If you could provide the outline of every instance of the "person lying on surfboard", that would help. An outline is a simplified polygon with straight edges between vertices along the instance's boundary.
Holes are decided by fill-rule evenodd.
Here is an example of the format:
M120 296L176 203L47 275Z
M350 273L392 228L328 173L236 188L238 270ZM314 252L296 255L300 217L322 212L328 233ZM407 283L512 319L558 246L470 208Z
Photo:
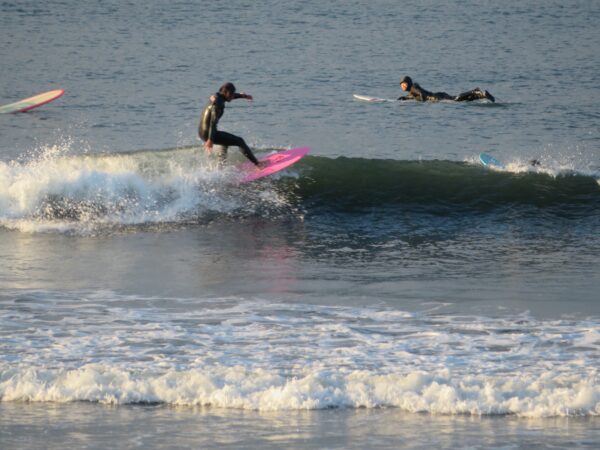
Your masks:
M482 91L479 87L463 93L456 96L452 96L444 92L437 92L433 93L424 89L417 83L413 83L412 79L408 76L405 76L400 82L401 89L404 91L410 93L406 96L402 96L397 99L401 101L410 100L423 101L421 102L430 101L451 100L460 102L463 101L471 101L481 99L487 99L494 103L496 98L487 91Z
M201 116L198 132L200 138L204 143L206 151L211 152L214 144L218 145L222 148L218 155L220 161L224 162L227 156L227 150L229 146L237 146L244 155L259 168L262 166L246 143L242 138L226 132L217 130L217 125L224 112L226 102L241 98L252 100L253 96L243 93L237 93L233 83L227 82L220 87L219 91L210 98Z

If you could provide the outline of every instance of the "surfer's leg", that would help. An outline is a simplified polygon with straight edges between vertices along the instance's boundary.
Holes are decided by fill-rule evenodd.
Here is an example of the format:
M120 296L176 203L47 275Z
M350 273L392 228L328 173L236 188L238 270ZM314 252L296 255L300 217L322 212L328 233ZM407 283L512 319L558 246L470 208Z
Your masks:
M237 145L240 149L240 150L244 155L249 160L256 165L260 165L257 159L249 147L241 137L234 136L237 140L236 146Z
M216 135L213 139L214 142L220 145L231 146L235 146L240 148L240 150L244 155L247 158L256 165L258 165L258 161L249 147L242 138L226 132L218 131Z
M495 98L487 91L483 91L479 88L476 88L469 91L462 93L454 98L457 101L471 101L481 99L487 99L491 101L491 102L495 102Z

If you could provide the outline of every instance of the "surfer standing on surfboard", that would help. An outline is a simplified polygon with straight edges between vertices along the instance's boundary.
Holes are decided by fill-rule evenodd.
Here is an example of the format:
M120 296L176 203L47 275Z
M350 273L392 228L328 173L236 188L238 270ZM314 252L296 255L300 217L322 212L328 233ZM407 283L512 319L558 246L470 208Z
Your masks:
M405 76L400 82L401 89L410 93L406 96L402 96L397 99L401 101L410 100L423 101L421 102L430 101L451 100L460 102L463 101L471 101L481 99L487 99L494 103L496 98L487 91L483 91L478 87L457 96L452 96L444 92L439 92L433 93L424 89L417 83L413 83L412 79L408 76Z
M262 167L249 147L242 138L226 132L217 130L217 125L224 112L226 102L241 98L252 100L253 96L243 93L237 93L234 84L229 82L222 85L218 92L210 97L209 101L202 114L199 125L199 136L205 144L204 146L207 151L211 152L214 144L221 146L221 150L218 155L220 161L224 162L227 156L227 150L229 146L235 146L239 147L241 152L253 163L258 167Z

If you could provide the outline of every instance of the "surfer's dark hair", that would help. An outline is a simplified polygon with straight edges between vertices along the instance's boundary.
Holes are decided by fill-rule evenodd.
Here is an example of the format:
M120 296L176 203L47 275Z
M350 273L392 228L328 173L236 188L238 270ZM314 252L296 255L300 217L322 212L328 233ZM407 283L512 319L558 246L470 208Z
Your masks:
M230 82L227 82L220 87L219 92L219 93L224 94L227 92L235 93L236 92L236 88L234 84Z

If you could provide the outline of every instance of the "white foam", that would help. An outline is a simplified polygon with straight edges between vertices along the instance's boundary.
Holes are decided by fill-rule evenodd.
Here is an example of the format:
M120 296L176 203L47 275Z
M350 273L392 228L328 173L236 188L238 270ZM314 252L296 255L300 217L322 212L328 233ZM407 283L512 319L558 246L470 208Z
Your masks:
M160 152L143 152L124 154L68 156L71 144L46 148L38 155L25 163L12 162L8 163L0 162L0 226L25 231L66 231L85 232L106 227L169 223L197 218L207 213L229 213L246 208L254 201L262 204L279 206L286 201L276 191L264 190L261 196L251 195L252 189L232 189L236 174L232 166L224 170L217 170L202 157L197 148Z
M161 299L124 297L108 292L56 295L36 292L16 295L13 303L4 299L0 322L0 401L87 401L118 404L157 403L266 410L397 407L407 411L447 414L512 414L529 417L600 415L600 321L593 319L582 321L537 321L525 316L499 318L445 315L437 308L415 314L383 308L354 308L277 304L232 298L218 299Z
M411 412L423 412L439 414L469 414L476 415L513 414L526 417L538 417L584 415L600 415L600 386L596 378L583 379L555 374L532 376L515 374L498 377L479 375L465 376L444 370L433 373L414 371L403 374L382 374L372 371L342 369L324 370L306 370L292 377L284 377L273 370L257 368L213 366L191 370L171 371L163 374L141 373L103 365L87 365L77 369L38 370L34 369L5 371L1 372L0 395L3 401L64 402L85 401L113 404L146 403L163 403L172 405L205 406L259 410L296 410L303 409L396 407Z
M574 161L567 159L560 160L547 158L540 159L541 165L532 165L531 159L524 159L521 157L506 157L504 161L504 167L490 166L486 167L490 170L501 172L508 172L517 174L530 173L545 174L555 178L563 176L579 175L594 178L600 185L600 171L597 169L578 161ZM481 165L478 156L469 155L464 158L464 161L473 165Z

